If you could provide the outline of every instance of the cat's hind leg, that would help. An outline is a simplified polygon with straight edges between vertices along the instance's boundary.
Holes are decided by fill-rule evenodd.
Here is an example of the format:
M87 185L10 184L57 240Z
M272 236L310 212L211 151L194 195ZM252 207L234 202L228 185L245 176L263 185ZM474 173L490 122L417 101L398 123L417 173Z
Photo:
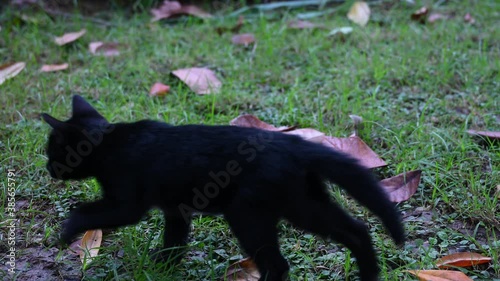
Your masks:
M378 280L378 274L379 270L375 253L367 227L361 222L351 217L342 209L329 199L324 199L329 197L314 199L306 196L295 203L291 209L285 214L285 218L290 222L296 226L307 231L317 234L325 238L329 238L341 243L351 250L357 260L361 278L362 281L373 281Z
M256 264L261 275L259 281L279 281L286 280L289 267L287 262L281 254L279 248L276 225L278 221L278 217L269 212L263 210L252 206L243 200L234 200L224 213L225 218L228 222L230 227L237 238L245 252L249 255Z
M181 214L164 211L165 224L164 233L164 239L163 248L161 249L154 250L151 257L156 261L165 262L173 264L179 263L185 251L186 251L191 224L191 217L185 218L180 215Z

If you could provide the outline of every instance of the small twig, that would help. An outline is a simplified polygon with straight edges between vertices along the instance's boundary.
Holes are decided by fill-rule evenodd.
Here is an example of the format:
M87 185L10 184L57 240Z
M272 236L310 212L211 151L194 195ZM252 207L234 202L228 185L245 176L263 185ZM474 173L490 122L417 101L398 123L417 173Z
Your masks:
M254 9L263 12L281 8L296 8L308 6L317 6L324 7L328 4L341 4L345 2L345 0L304 0L300 1L295 1L273 2L265 4L257 4L249 6L244 7L236 11L232 12L229 16L237 16L250 10Z
M111 22L110 22L96 18L83 16L78 14L74 14L55 10L41 8L46 13L51 16L58 16L69 17L69 18L73 17L77 17L83 20L91 21L92 22L106 26L117 26L117 25Z

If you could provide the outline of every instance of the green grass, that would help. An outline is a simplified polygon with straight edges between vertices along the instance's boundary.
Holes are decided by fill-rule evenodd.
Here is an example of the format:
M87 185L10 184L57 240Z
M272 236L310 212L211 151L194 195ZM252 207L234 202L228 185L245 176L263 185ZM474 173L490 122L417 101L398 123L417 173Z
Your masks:
M259 43L255 49L231 45L231 34L216 35L215 27L234 25L235 18L219 18L205 22L195 19L183 19L173 24L150 24L147 13L126 16L118 12L110 16L111 27L106 27L79 17L51 21L41 12L22 12L7 9L1 14L0 63L23 60L28 66L19 75L0 86L0 156L0 168L7 183L6 169L15 169L18 177L16 199L26 204L17 212L19 257L29 249L47 250L54 247L61 223L77 202L91 200L99 197L99 188L94 180L64 183L51 179L46 171L44 149L49 129L38 117L42 111L62 119L70 115L71 95L82 94L109 120L115 122L154 119L176 124L225 124L240 114L250 113L271 124L316 128L332 136L348 136L352 130L349 114L361 115L365 121L359 136L388 163L388 167L374 170L381 178L416 169L423 170L422 180L415 196L398 206L404 215L409 242L399 250L390 241L378 221L361 208L355 207L343 192L332 192L342 205L369 224L383 265L382 280L406 280L413 278L403 271L407 269L434 269L435 258L457 251L474 251L493 258L491 265L463 270L476 280L500 279L500 199L495 187L500 184L500 147L498 142L482 141L465 133L467 129L500 131L500 31L497 27L500 7L497 1L451 1L436 8L439 12L456 14L452 19L424 25L409 21L410 14L419 6L410 7L398 1L390 9L385 5L372 5L373 20L364 29L352 25L342 13L313 19L329 27L354 26L354 32L344 38L327 37L328 30L288 30L285 25L301 10L263 15L248 16L242 31L254 33ZM146 257L149 249L161 243L161 217L153 211L150 216L139 224L106 233L100 255L82 274L88 280L220 280L230 263L242 257L243 253L222 218L196 217L189 253L183 263L174 269L155 265ZM357 280L356 264L342 245L324 241L283 224L281 237L283 254L290 262L292 280ZM195 66L210 67L224 83L219 95L197 96L170 74L172 70ZM128 46L118 58L93 57L86 48L91 41L119 42ZM84 28L89 32L71 46L59 47L52 42L53 37ZM158 80L173 88L165 98L148 97L149 87ZM70 70L54 73L39 73L42 64L70 63ZM62 250L58 254L57 265L82 266ZM18 24L13 18L20 12L38 20L38 24ZM469 11L476 20L474 26L463 22L463 15ZM6 249L5 240L0 240L1 253ZM1 192L0 199L6 203L6 194ZM0 204L0 217L6 213Z

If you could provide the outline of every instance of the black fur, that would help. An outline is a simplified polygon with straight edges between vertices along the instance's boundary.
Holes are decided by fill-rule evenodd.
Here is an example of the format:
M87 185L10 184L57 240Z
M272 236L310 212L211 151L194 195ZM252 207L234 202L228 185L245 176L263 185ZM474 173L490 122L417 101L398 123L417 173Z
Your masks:
M68 243L78 234L90 229L109 228L135 224L153 207L161 209L165 217L164 250L158 254L160 258L178 261L180 256L178 251L171 249L185 246L188 240L192 213L197 212L223 215L243 248L255 261L262 276L260 280L282 280L287 277L288 264L280 253L276 225L280 219L285 219L299 228L338 241L350 249L357 260L362 281L377 280L379 269L369 233L363 223L352 218L331 200L325 181L335 182L380 218L397 244L404 243L404 233L399 214L370 172L348 156L319 144L306 141L297 136L251 128L193 125L175 126L153 121L110 124L80 96L74 96L73 101L73 116L64 123L46 114L41 115L53 129L48 142L48 169L53 177L63 179L81 179L95 176L102 188L103 196L101 200L85 204L72 211L68 221L63 228L62 239Z

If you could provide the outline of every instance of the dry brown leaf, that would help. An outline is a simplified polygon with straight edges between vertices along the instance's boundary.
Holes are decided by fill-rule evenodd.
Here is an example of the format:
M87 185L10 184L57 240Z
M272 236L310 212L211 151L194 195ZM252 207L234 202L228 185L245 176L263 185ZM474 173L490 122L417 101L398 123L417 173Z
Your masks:
M176 1L164 1L161 5L160 7L152 9L150 11L153 15L153 19L150 21L157 21L166 18L168 18L174 15L178 14L182 7L180 3Z
M422 281L472 281L472 279L468 277L463 273L459 271L439 270L408 270L406 271L416 276Z
M230 125L234 126L245 127L257 128L265 130L274 131L286 131L290 130L291 127L285 127L287 126L280 127L278 128L262 121L257 117L253 115L249 114L244 114L246 115L241 115L230 121Z
M206 19L214 17L209 13L196 6L192 5L186 5L181 8L181 14L186 14L194 16L199 18Z
M360 164L368 168L372 168L386 166L387 164L357 136L353 136L346 138L339 138L328 136L324 138L322 144L324 145L346 153L359 160Z
M57 45L61 46L75 41L81 37L87 32L85 31L87 30L83 29L77 32L67 33L60 37L56 37L54 40Z
M201 95L210 94L214 94L219 92L222 84L218 79L213 71L209 69L205 68L187 68L185 69L179 69L172 72L172 73L186 84L187 84L190 89L196 93Z
M82 252L81 247L82 239L79 239L70 244L69 247L68 247L71 253L76 255L80 256L81 252Z
M426 6L423 7L411 14L411 19L415 21L417 21L421 23L425 23L425 22L427 18L428 12L429 14L429 10Z
M52 72L61 71L67 69L69 66L68 62L63 64L49 65L43 65L40 70L42 72Z
M316 24L308 21L300 20L293 20L288 23L288 28L293 29L307 29L324 28L324 26L320 24Z
M83 264L88 264L93 258L97 256L102 240L102 230L99 229L95 230L90 230L85 233L81 241L81 246L80 258Z
M254 43L256 40L254 35L250 33L245 33L247 34L242 34L234 35L231 40L233 44L238 45L242 45L247 46L252 43Z
M464 17L464 21L467 23L473 24L475 23L475 19L469 14L471 13L466 13Z
M25 67L27 63L21 62L17 62L15 63L8 63L0 66L0 85L4 83L7 80L14 77L20 73Z
M449 18L448 16L443 14L437 13L431 13L427 19L428 22L431 23L435 22L439 20L444 20Z
M368 22L370 17L370 9L367 3L363 1L358 1L354 2L349 11L347 15L348 19L361 26L365 26Z
M304 128L285 132L288 134L297 135L308 141L319 143L322 143L325 138L325 134L321 132L314 129L308 128Z
M232 281L255 281L259 280L260 276L258 269L255 263L249 258L245 258L230 265L228 268L223 280Z
M481 254L469 252L460 252L445 256L437 260L436 263L437 267L441 269L446 269L452 267L469 267L481 264L490 263L492 260L492 258L483 256Z
M491 139L500 139L500 131L481 131L473 130L469 130L466 132L472 135L475 135L485 137Z
M150 96L163 96L167 94L170 90L170 86L163 84L159 82L157 82L151 87L150 92Z
M409 172L403 173L393 177L385 179L380 182L392 202L402 202L408 200L416 191L420 182L421 174L422 172L419 170L415 170Z
M106 43L98 41L99 42L91 42L89 45L89 50L92 54L97 55L102 55L107 57L120 55L120 48L123 47L123 44L117 43Z
M163 19L181 15L190 15L201 18L205 19L206 18L210 18L213 16L200 8L193 5L188 5L184 6L177 1L165 1L157 8L151 9L150 11L153 16L152 22L157 21Z

